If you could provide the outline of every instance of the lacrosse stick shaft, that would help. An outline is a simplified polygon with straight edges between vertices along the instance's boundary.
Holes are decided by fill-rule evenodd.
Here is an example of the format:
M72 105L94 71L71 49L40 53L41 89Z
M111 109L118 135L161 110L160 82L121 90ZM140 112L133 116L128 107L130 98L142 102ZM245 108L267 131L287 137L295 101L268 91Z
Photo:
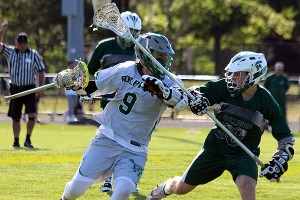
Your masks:
M6 101L20 97L30 94L40 91L54 87L56 85L53 83L49 83L51 84L48 84L38 87L28 90L18 93L8 96L5 96L4 98Z
M135 40L131 34L129 35L132 42L156 64L160 69L164 71L164 73L180 87L190 98L194 100L195 98L184 86L173 77L171 73L167 70L153 57L151 53L146 50L142 45ZM262 167L264 167L264 164L260 161L258 157L256 156L242 143L222 124L214 115L209 112L211 111L207 111L207 115L224 131L228 134L228 136L232 138L246 153Z

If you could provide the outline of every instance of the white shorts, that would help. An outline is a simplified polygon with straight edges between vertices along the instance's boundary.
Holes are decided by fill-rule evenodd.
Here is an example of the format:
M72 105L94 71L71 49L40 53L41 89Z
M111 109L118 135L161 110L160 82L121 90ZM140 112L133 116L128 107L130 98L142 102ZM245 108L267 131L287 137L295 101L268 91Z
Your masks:
M86 149L83 156L82 160L77 172L73 178L74 181L82 181L94 183L95 182L101 182L105 180L113 174L114 181L121 179L125 179L130 181L133 185L134 188L138 183L144 170L145 165L147 161L147 154L143 152L135 152L128 149L119 144L103 135L98 135L97 139L93 139L90 144Z

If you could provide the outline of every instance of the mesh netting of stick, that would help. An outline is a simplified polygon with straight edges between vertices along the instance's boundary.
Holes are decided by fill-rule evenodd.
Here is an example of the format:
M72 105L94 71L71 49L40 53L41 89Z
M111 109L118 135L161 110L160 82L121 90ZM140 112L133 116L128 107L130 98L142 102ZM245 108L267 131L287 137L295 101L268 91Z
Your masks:
M126 33L128 30L128 28L124 21L122 19L120 15L120 13L116 5L117 4L111 3L109 4L107 4L101 7L95 12L94 17L94 24L99 27L107 28L113 31L118 35L122 35Z

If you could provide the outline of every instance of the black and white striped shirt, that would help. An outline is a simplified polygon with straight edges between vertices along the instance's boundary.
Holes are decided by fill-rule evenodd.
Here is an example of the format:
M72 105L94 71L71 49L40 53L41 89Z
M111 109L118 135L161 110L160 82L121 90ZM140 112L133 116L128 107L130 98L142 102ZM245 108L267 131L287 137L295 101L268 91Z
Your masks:
M2 55L6 58L8 65L8 71L10 75L11 83L14 85L18 86L22 86L35 85L36 83L36 73L45 70L45 67L43 63L40 59L40 57L38 53L34 50L29 48L24 52L19 52L17 49L10 46L4 45Z

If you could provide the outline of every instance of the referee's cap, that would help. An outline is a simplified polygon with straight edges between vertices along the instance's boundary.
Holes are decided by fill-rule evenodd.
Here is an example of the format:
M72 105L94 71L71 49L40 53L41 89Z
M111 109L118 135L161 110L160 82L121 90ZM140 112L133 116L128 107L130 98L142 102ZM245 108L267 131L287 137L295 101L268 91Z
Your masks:
M17 41L19 44L22 43L28 43L28 35L27 37L26 33L22 32L18 34Z

